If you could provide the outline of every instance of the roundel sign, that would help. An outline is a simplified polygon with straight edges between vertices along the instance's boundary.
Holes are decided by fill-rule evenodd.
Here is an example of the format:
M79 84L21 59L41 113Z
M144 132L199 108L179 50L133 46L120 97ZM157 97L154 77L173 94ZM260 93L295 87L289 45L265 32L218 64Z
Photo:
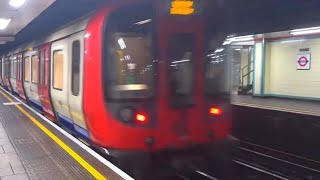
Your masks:
M311 64L311 54L298 54L297 56L296 65L298 70L310 70Z

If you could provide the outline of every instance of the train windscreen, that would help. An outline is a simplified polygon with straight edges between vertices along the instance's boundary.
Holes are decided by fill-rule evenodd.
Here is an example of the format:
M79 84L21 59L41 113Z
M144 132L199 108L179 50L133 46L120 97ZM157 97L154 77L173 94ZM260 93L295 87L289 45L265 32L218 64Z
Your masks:
M117 99L140 98L144 98L151 97L153 93L153 82L154 74L152 45L153 43L153 18L152 11L148 10L151 7L146 8L143 6L130 6L118 10L111 15L106 26L105 43L106 52L105 57L105 65L107 70L105 73L105 82L104 82L107 98Z

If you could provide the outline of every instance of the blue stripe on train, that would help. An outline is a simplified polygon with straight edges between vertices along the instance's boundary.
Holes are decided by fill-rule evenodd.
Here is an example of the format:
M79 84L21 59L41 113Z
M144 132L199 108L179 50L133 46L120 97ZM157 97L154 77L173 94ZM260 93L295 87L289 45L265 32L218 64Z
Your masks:
M42 108L41 104L36 101L29 98L28 100L30 100L27 102L39 112L42 113L43 112L43 108Z
M18 97L20 97L19 93L15 91L14 90L13 94Z
M58 115L59 120L63 126L67 128L69 130L75 133L75 135L83 139L88 142L90 142L89 135L87 130L73 123L72 120L65 116L61 114L57 113Z

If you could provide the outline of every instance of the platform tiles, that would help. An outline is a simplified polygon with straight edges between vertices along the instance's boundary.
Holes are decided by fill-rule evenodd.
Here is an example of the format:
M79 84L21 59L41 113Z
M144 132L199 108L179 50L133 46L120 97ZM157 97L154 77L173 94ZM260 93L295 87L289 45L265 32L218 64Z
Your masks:
M66 135L65 132L58 127L53 125L53 126L35 112L30 109L19 102L7 93L0 89L0 177L1 180L9 180L42 179L46 180L73 179L103 179L114 180L127 179L131 180L132 178L106 160L70 135Z

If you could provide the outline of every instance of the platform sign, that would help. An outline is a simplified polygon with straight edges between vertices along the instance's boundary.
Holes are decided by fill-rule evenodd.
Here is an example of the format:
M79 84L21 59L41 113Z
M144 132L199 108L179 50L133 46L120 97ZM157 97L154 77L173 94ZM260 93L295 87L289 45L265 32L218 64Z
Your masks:
M311 66L311 54L309 53L302 53L297 55L296 64L297 70L310 70Z

